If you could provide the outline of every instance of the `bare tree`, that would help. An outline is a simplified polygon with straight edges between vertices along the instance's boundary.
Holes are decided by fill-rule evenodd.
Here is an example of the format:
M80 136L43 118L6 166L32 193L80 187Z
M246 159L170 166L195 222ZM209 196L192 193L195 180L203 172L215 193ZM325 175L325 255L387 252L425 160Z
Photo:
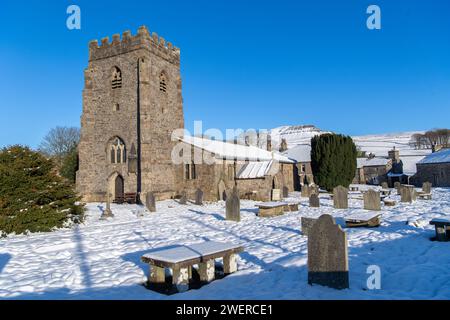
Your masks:
M39 147L39 151L47 156L54 157L60 159L66 155L78 144L80 136L80 132L79 128L73 127L59 127L51 129L44 138Z

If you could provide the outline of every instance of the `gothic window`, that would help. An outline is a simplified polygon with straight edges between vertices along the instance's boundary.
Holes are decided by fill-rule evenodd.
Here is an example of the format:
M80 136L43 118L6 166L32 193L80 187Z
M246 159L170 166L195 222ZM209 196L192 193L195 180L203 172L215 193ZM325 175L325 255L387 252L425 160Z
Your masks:
M126 150L124 142L119 138L117 137L112 140L109 150L110 154L110 159L111 163L115 164L126 163Z
M167 81L166 76L164 72L163 71L160 75L160 91L164 93L166 93L167 89Z
M196 169L196 167L194 163L190 163L192 164L186 164L185 167L185 179L188 180L192 180L197 178Z
M111 83L112 89L122 88L122 76L121 71L118 67L114 67L113 70L112 74Z

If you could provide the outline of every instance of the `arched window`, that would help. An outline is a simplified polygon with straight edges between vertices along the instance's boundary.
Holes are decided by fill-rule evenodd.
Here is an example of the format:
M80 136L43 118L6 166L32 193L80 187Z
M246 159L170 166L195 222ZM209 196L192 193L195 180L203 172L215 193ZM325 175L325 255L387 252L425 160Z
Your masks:
M112 73L111 81L111 85L112 89L122 88L122 75L121 71L118 67L114 67Z
M164 72L163 71L160 75L160 91L164 93L166 93L167 89L167 78Z
M109 147L110 157L110 162L114 164L125 163L126 163L126 148L124 143L120 138L116 137L111 142Z

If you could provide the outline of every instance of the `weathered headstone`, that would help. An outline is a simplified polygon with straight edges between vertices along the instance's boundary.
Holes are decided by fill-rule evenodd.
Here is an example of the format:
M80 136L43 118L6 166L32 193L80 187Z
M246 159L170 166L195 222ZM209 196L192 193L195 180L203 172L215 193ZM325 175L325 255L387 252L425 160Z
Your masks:
M342 289L349 288L348 247L346 234L330 215L324 214L314 224L308 233L308 284L317 284L337 289Z
M364 209L367 210L373 210L377 211L381 210L381 202L380 193L371 189L365 192L363 197L364 199Z
M103 220L109 217L114 217L114 214L112 212L111 207L110 209L111 196L109 192L107 192L106 207L104 211L103 211L101 216L100 219Z
M181 196L179 200L179 203L183 205L185 205L187 202L187 196L185 191L182 191Z
M320 203L319 196L316 194L314 193L310 195L309 200L309 206L312 207L316 208L320 207Z
M302 234L308 236L311 229L318 219L317 218L301 217L301 224Z
M309 197L310 195L311 189L310 191L310 186L306 184L301 186L301 197Z
M315 185L310 186L310 196L311 194L315 194L319 195L319 186L314 184Z
M147 209L151 212L156 212L156 200L153 192L148 192L146 195L146 205Z
M411 188L406 186L401 186L400 191L401 198L401 202L406 203L406 202L411 203L413 200L413 193L414 189Z
M400 182L398 182L398 181L394 183L394 187L397 191L397 194L400 194L401 185Z
M388 183L386 182L382 182L381 185L382 188L385 189L389 189Z
M198 205L202 205L203 203L203 192L202 190L198 188L195 193L195 204Z
M283 186L282 190L283 196L283 198L285 198L289 197L289 188L287 186Z
M281 190L279 189L272 189L272 201L280 201L281 199Z
M427 194L431 194L431 192L432 184L429 182L424 182L422 186L422 192Z
M347 209L348 207L348 189L342 186L338 186L333 189L333 196L334 208L339 209Z
M226 204L226 220L229 220L239 222L240 220L240 203L239 192L236 186L233 189L227 193Z

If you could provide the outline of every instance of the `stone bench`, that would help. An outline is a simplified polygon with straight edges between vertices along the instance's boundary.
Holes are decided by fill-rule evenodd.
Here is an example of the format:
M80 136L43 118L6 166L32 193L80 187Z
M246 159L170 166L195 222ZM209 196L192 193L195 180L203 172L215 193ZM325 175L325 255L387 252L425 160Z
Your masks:
M380 225L381 221L381 213L369 212L367 213L355 214L345 217L346 226L350 228L353 227L377 227Z
M276 202L267 202L263 203L257 204L255 206L259 208L259 211L258 216L263 217L269 217L281 215L285 212L294 211L298 211L298 203Z
M450 220L448 219L433 219L430 221L430 225L434 225L435 227L436 236L435 240L440 241L449 241L450 239Z
M244 247L226 243L207 241L208 242L190 245L179 245L160 248L152 250L141 257L142 262L150 264L150 273L148 279L148 287L157 291L173 292L183 292L189 289L190 284L194 282L192 275L194 265L198 265L198 272L201 284L209 283L215 279L215 259L223 258L223 271L224 275L230 274L237 271L237 254L243 251ZM165 271L166 268L172 269L172 283L166 284Z

